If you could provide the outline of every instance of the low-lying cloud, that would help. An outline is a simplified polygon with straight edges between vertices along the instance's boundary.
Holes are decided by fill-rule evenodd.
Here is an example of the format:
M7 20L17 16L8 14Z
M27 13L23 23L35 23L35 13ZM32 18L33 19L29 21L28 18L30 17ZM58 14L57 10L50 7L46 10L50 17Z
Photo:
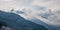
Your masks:
M59 16L60 14L59 14L60 13L60 0L0 0L0 8L2 11L8 11L8 12L11 11L12 8L14 9L14 13L21 15L23 17L28 19L30 19L34 17L34 18L40 19L42 21L44 22L51 25L55 25L56 26L60 25L60 16ZM18 11L21 11L21 12L18 12ZM17 12L16 12L17 11Z

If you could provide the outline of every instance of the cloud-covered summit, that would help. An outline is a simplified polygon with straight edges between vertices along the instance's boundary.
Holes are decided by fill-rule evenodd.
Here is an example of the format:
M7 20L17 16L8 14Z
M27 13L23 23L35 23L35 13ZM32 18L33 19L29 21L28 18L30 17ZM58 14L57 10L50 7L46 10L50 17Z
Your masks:
M59 17L60 13L59 15L60 11L60 0L0 0L0 8L2 11L11 12L11 10L12 9L14 9L14 11L12 11L12 13L14 13L18 14L27 19L37 18L38 19L42 19L40 20L50 25L52 25L56 26L60 25L60 15Z

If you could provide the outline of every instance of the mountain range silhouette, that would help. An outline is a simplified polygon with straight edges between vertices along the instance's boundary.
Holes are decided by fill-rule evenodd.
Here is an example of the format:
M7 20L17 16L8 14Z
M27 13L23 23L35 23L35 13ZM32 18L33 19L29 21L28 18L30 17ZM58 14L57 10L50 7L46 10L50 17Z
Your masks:
M11 27L13 30L49 30L47 28L42 25L41 25L35 23L25 19L19 15L12 13L0 11L0 28L3 26Z

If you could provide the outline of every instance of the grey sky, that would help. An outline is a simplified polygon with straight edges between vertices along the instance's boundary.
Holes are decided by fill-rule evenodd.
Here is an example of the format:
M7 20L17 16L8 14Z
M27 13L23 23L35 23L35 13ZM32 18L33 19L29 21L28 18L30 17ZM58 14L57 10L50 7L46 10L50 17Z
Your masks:
M25 8L25 12L27 14L27 16L23 14L23 15L20 15L27 18L32 18L32 17L35 17L39 19L43 19L42 21L48 24L52 24L52 25L59 25L59 22L56 20L55 21L52 18L55 18L53 16L57 16L58 18L57 19L59 19L60 18L60 16L58 16L59 14L56 15L55 11L57 11L58 8L60 10L60 0L0 0L0 9L2 9L4 11L6 10L6 11L8 11L13 8L16 10L16 9L19 9L19 10L17 10L18 12L20 9L22 10L23 9ZM49 19L45 19L40 17L40 16L38 16L38 14L42 14L43 13L44 14L44 13L49 13L49 10L48 9L53 9L51 10L54 15L51 16L51 17L49 17ZM42 9L39 9L41 5L43 7L46 9L45 11L41 11ZM31 13L27 13L31 11ZM52 19L53 21L49 20ZM39 7L36 7L36 6L39 6ZM58 23L55 23L55 22L58 22ZM34 7L36 7L35 9ZM52 18L51 18L52 17Z

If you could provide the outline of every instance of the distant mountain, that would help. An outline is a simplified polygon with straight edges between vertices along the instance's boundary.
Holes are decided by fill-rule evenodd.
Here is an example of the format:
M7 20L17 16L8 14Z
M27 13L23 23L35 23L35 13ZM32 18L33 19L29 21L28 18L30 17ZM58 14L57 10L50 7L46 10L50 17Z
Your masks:
M14 30L49 30L42 25L39 25L33 22L27 20L23 18L19 15L12 13L11 13L0 11L0 29L2 25L3 26L7 26L10 27Z

